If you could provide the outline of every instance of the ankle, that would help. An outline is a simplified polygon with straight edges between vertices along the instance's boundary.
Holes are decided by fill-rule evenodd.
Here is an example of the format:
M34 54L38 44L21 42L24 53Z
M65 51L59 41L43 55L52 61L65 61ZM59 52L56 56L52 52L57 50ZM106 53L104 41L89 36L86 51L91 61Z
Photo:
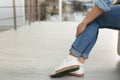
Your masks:
M84 57L80 57L79 59L78 57L78 61L82 64L84 64L85 60L85 58ZM71 52L69 55L75 57Z
M78 61L82 64L86 63L85 62L85 58L81 57L77 59L79 60Z
M70 56L74 56L75 57L73 53L69 53Z

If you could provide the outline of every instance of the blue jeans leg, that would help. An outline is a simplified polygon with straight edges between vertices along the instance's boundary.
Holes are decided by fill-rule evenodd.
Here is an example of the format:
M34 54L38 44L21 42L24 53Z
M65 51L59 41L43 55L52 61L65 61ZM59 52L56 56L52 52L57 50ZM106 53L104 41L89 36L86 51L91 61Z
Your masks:
M85 57L83 58L87 59L89 55L89 53L94 45L97 39L98 34L99 26L96 20L94 21L88 25L85 31L77 37L73 44L71 50L70 48L70 52L76 57L78 58L81 57Z
M86 60L88 57L90 52L95 44L97 40L98 34L99 31L98 31L94 38L92 40L85 49L82 55L82 58L83 56Z
M111 10L107 12L104 13L96 19L98 22L100 26L100 28L107 28L115 30L120 30L120 5L115 6L111 7Z

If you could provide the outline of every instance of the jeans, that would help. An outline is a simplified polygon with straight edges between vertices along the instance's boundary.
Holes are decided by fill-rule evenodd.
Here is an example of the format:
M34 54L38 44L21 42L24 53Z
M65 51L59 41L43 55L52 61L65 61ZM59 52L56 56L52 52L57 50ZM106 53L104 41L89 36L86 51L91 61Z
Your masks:
M78 57L76 58L82 57L86 59L88 59L90 51L91 51L95 44L98 36L99 30L99 29L103 28L107 28L116 30L120 30L120 5L115 6L111 7L111 10L103 13L103 14L98 17L87 26L84 32L83 32L77 37L76 38L71 47L70 52L71 53L76 57Z

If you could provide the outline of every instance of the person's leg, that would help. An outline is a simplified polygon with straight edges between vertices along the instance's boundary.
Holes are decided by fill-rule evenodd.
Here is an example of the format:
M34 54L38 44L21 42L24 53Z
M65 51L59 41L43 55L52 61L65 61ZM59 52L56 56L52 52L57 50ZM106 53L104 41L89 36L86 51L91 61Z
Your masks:
M89 55L89 54L91 50L95 44L98 36L98 32L92 41L91 41L85 49L82 55L82 56ZM84 57L80 57L79 59L78 57L78 61L84 64L85 60L85 58Z
M73 44L71 49L70 50L70 55L74 56L78 59L76 60L79 61L79 65L80 69L76 71L69 73L70 75L79 77L83 77L84 75L84 63L85 61L88 57L91 50L96 42L98 34L99 26L96 20L94 21L88 25L85 31L77 37Z
M96 19L97 23L100 27L101 28L108 28L116 30L120 30L120 5L115 6L111 7L111 10L107 12L104 13ZM83 44L81 40L82 39L84 38L77 38L73 44L73 48L74 48L72 52L72 50L71 51L73 54L74 56L78 57L80 62L84 63L86 57L84 56L88 56L90 51L91 51L91 50L95 43L97 38L97 33L95 37L95 33L94 36L95 38L89 43L89 40L88 41L89 44L87 45L88 46L83 46L86 48L82 48L84 47L80 45ZM75 48L76 50L75 46L76 48L77 46L77 51L74 50ZM91 26L89 24L87 28ZM88 29L85 30L88 32L90 31L87 31ZM81 37L81 36L82 35L78 36ZM83 34L85 33L84 31ZM90 40L92 40L91 38Z
M70 53L74 56L80 59L78 60L82 63L84 63L84 59L87 59L89 55L89 53L94 45L96 41L98 34L99 26L96 20L94 21L88 25L84 32L78 36L72 45L72 48L70 49Z
M100 26L100 28L107 28L116 30L120 30L120 5L115 6L111 7L111 10L107 12L106 12L101 15L96 19Z
M53 77L59 77L63 76L63 75L74 71L79 70L80 67L80 71L76 72L79 73L75 75L81 77L84 75L84 68L82 62L83 61L84 63L84 60L88 58L88 53L90 50L94 45L96 41L98 33L99 25L98 25L96 20L94 21L90 24L88 26L84 32L76 38L76 39L73 45L72 46L71 50L69 51L75 56L68 55L68 56L61 65L60 65L54 70L52 75L50 76ZM73 53L76 52L78 53ZM78 59L79 57L79 61Z
M86 32L83 32L78 38L76 38L75 42L74 42L72 47L73 49L70 50L71 51L72 55L76 57L78 57L79 62L84 63L86 58L87 59L90 52L93 47L97 39L97 33L93 34L90 33L91 38L88 38L89 40L87 40L87 38L86 39L84 38L86 36L84 35L84 37L81 37L83 34L86 34ZM120 21L119 20L120 20L120 5L117 6L115 6L111 8L111 11L109 11L104 13L96 19L97 23L100 26L100 28L110 28L110 29L114 29L114 30L120 30ZM75 74L72 75L77 76L75 74L78 74L81 73L81 70L77 70L77 71L75 71ZM89 24L85 31L89 32L90 29L88 29L88 27L90 28L90 25ZM84 43L85 42L84 39L88 41L86 43ZM94 38L92 39L92 36L94 36ZM93 29L94 31L97 31ZM93 26L95 26L94 24ZM91 40L91 42L89 40ZM83 45L85 46L83 47ZM85 44L87 44L85 45ZM92 28L91 28L92 29ZM87 30L88 30L88 31ZM91 30L92 31L92 30ZM94 33L94 32L93 32ZM89 36L89 35L88 35ZM81 68L80 68L81 69Z

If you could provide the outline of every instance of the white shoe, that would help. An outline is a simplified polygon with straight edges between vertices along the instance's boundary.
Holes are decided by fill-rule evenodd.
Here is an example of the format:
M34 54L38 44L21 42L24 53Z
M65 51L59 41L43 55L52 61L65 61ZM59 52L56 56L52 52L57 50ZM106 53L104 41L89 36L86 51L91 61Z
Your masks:
M80 62L79 69L79 70L72 72L68 73L68 75L79 77L83 77L84 75L84 64L81 64Z
M52 74L51 77L56 78L56 77L60 77L68 73L75 71L79 69L79 62L76 57L69 55L64 61L63 63L54 69Z

